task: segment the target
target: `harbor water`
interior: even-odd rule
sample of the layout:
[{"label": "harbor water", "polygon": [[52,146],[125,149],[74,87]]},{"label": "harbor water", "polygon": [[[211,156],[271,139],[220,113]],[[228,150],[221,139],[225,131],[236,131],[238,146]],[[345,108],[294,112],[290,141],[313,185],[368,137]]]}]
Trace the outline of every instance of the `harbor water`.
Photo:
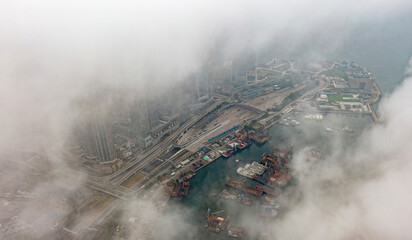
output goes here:
[{"label": "harbor water", "polygon": [[[235,226],[239,226],[247,228],[247,223],[254,220],[252,218],[259,218],[259,202],[257,197],[245,195],[255,202],[250,206],[245,206],[235,200],[220,199],[218,195],[223,189],[232,190],[225,185],[226,179],[237,181],[243,181],[245,178],[236,173],[237,168],[253,161],[260,161],[262,153],[271,153],[274,146],[283,149],[289,149],[291,143],[295,153],[306,147],[314,148],[326,156],[332,153],[335,148],[348,149],[355,147],[359,135],[366,129],[370,128],[373,124],[370,116],[366,115],[330,114],[324,116],[322,121],[316,120],[305,120],[303,113],[291,115],[289,121],[296,120],[301,123],[296,126],[289,126],[277,124],[269,129],[270,140],[261,145],[253,144],[247,148],[234,154],[228,158],[220,158],[196,173],[195,177],[191,178],[191,188],[188,197],[183,199],[171,199],[165,213],[167,214],[177,210],[175,209],[187,209],[182,220],[187,222],[193,228],[193,232],[182,233],[179,239],[228,239],[227,232],[223,231],[216,233],[207,231],[204,226],[206,223],[205,216],[207,208],[210,207],[213,212],[224,211],[219,214],[226,216],[230,216],[230,223]],[[354,130],[354,133],[346,133],[341,130],[345,127],[349,127]],[[247,179],[245,183],[251,186],[257,182]],[[333,129],[333,132],[324,131],[326,127]],[[282,206],[280,206],[279,213],[282,213]],[[252,239],[247,236],[242,239]],[[236,159],[240,160],[237,164]],[[244,219],[246,215],[248,219]]]}]

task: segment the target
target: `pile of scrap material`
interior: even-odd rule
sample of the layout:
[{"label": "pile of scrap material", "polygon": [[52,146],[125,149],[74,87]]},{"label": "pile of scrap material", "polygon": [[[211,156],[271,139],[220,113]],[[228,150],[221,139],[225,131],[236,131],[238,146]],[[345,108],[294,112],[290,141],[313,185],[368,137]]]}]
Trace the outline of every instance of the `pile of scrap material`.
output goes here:
[{"label": "pile of scrap material", "polygon": [[234,193],[224,189],[220,194],[219,192],[219,197],[225,199],[231,199],[233,200],[237,199],[237,195]]},{"label": "pile of scrap material", "polygon": [[259,144],[263,144],[264,143],[270,139],[269,135],[265,133],[262,131],[256,131],[250,130],[248,131],[249,135],[249,138],[255,142]]},{"label": "pile of scrap material", "polygon": [[209,231],[218,232],[222,231],[220,230],[225,230],[227,226],[229,221],[229,217],[227,216],[223,216],[216,213],[212,213],[210,208],[209,207],[206,216],[206,220],[207,222],[205,226]]},{"label": "pile of scrap material", "polygon": [[264,173],[264,172],[267,168],[267,166],[266,166],[255,161],[251,163],[253,164],[246,164],[245,167],[240,167],[237,169],[237,173],[240,175],[253,179],[254,179],[256,175],[260,175]]},{"label": "pile of scrap material", "polygon": [[249,206],[254,202],[245,196],[244,194],[237,194],[233,192],[231,192],[227,190],[223,190],[219,195],[220,198],[232,200],[236,200],[240,203],[244,205]]},{"label": "pile of scrap material", "polygon": [[293,145],[291,145],[289,150],[280,150],[279,148],[275,147],[274,146],[273,155],[276,157],[280,157],[282,165],[286,167],[292,158],[293,154]]},{"label": "pile of scrap material", "polygon": [[261,163],[267,166],[275,168],[288,167],[289,167],[289,163],[291,159],[293,154],[292,150],[287,151],[279,150],[278,148],[274,148],[272,155],[265,153],[262,155],[262,159]]},{"label": "pile of scrap material", "polygon": [[268,180],[270,185],[274,185],[273,184],[279,187],[284,187],[292,177],[288,169],[282,168],[283,169],[276,170],[275,169],[273,173],[267,175]]},{"label": "pile of scrap material", "polygon": [[236,197],[238,197],[238,202],[244,205],[248,206],[252,205],[253,201],[250,199],[246,197],[245,196],[244,194],[240,194]]},{"label": "pile of scrap material", "polygon": [[[292,146],[290,150],[279,150],[278,148],[274,148],[272,155],[265,153],[262,156],[262,164],[265,164],[265,166],[268,166],[267,173],[265,177],[267,182],[267,186],[278,187],[284,187],[288,183],[291,178],[290,169],[290,161],[293,155],[293,150]],[[260,181],[263,182],[265,181]]]},{"label": "pile of scrap material", "polygon": [[255,136],[253,140],[258,143],[261,144],[262,144],[268,141],[270,137],[266,135],[257,135],[259,136]]},{"label": "pile of scrap material", "polygon": [[265,153],[262,156],[262,158],[261,163],[265,165],[266,166],[272,167],[276,167],[280,166],[281,162],[281,158],[280,157],[276,157],[276,158],[272,155]]},{"label": "pile of scrap material", "polygon": [[263,193],[263,191],[258,189],[256,189],[252,187],[247,186],[243,188],[242,191],[245,191],[243,192],[247,193],[257,196],[261,196]]}]

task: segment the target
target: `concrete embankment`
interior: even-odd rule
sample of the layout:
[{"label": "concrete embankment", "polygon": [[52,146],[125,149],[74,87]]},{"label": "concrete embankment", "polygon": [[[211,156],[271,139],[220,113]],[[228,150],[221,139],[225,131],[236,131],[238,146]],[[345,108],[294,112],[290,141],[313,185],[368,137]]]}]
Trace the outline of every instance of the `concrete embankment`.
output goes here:
[{"label": "concrete embankment", "polygon": [[369,105],[368,105],[372,119],[373,119],[374,123],[379,123],[379,119],[373,107]]}]

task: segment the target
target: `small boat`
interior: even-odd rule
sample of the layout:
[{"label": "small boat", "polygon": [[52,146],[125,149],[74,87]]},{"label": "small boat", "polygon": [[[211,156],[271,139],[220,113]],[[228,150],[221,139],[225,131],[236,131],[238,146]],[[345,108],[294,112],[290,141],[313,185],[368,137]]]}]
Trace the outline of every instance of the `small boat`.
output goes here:
[{"label": "small boat", "polygon": [[325,129],[326,132],[333,132],[335,131],[331,128],[327,127]]},{"label": "small boat", "polygon": [[342,127],[342,131],[348,133],[354,133],[354,130],[350,128],[347,126],[343,128]]},{"label": "small boat", "polygon": [[238,159],[236,159],[235,162],[237,163],[241,160]]},{"label": "small boat", "polygon": [[228,230],[228,236],[235,238],[242,238],[246,233],[245,229],[244,229],[240,227],[230,227]]}]

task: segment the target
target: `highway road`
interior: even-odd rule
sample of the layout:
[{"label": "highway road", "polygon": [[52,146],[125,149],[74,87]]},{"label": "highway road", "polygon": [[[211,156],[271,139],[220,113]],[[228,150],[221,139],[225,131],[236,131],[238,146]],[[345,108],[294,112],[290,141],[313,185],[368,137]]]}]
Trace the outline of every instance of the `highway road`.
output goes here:
[{"label": "highway road", "polygon": [[[183,132],[192,126],[220,104],[222,104],[224,100],[219,100],[199,114],[186,122],[175,131],[170,134],[167,138],[153,147],[143,155],[136,157],[135,160],[115,173],[108,176],[103,177],[89,176],[86,183],[90,187],[103,192],[122,199],[128,199],[133,196],[135,196],[138,192],[120,186],[120,184],[138,172],[143,169],[155,159],[162,155],[175,141]],[[159,175],[170,163],[170,162],[165,161],[152,170],[150,172],[141,182],[148,182],[151,178]],[[138,190],[142,190],[139,187]]]},{"label": "highway road", "polygon": [[136,157],[134,161],[130,163],[130,165],[120,170],[115,174],[113,174],[108,177],[104,177],[104,179],[109,181],[116,185],[119,185],[137,172],[145,167],[149,163],[154,159],[157,158],[167,150],[183,132],[189,128],[201,119],[220,104],[222,104],[224,100],[219,100],[213,104],[205,110],[199,115],[195,117],[191,120],[186,122],[162,141],[153,147],[147,152],[144,155]]},{"label": "highway road", "polygon": [[[77,239],[81,238],[91,231],[96,231],[95,227],[100,225],[113,211],[125,201],[132,199],[143,191],[140,187],[132,189],[128,189],[120,186],[121,183],[143,168],[154,159],[157,158],[166,151],[168,147],[172,145],[179,135],[189,128],[216,107],[224,101],[220,100],[195,117],[191,120],[185,123],[164,140],[152,148],[139,158],[136,158],[131,165],[114,174],[104,177],[89,176],[85,184],[90,187],[112,196],[110,197],[103,197],[96,206],[96,207],[76,218],[76,220],[69,226],[62,227],[59,233],[60,239]],[[142,182],[147,182],[165,172],[170,162],[165,161],[151,171]]]}]

